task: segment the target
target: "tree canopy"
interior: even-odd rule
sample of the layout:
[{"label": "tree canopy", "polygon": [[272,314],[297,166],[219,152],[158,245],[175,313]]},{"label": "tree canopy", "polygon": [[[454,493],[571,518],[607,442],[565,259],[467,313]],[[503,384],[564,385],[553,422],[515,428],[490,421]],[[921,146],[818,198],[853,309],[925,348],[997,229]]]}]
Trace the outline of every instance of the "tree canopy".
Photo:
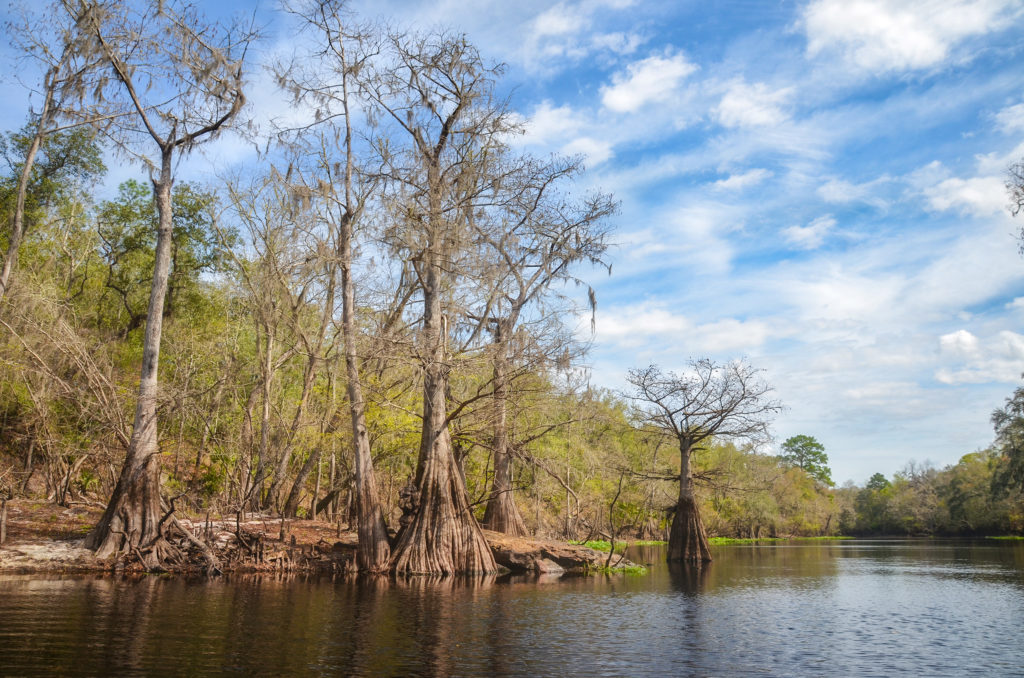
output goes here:
[{"label": "tree canopy", "polygon": [[801,434],[787,439],[782,445],[780,459],[784,462],[801,469],[817,480],[829,486],[834,485],[828,463],[828,457],[822,444],[813,437]]}]

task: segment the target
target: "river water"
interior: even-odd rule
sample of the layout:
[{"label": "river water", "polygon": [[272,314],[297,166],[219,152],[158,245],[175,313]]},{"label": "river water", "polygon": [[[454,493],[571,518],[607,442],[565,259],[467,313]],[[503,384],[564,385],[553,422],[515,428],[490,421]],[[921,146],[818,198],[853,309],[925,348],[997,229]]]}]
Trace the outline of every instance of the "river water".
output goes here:
[{"label": "river water", "polygon": [[883,676],[1024,675],[1024,542],[846,541],[714,548],[715,561],[699,571],[667,567],[662,548],[634,548],[633,559],[652,563],[648,575],[476,580],[418,578],[406,581],[225,576],[208,582],[159,576],[131,580],[93,577],[0,576],[0,675],[172,675],[561,676],[789,675],[804,676]]}]

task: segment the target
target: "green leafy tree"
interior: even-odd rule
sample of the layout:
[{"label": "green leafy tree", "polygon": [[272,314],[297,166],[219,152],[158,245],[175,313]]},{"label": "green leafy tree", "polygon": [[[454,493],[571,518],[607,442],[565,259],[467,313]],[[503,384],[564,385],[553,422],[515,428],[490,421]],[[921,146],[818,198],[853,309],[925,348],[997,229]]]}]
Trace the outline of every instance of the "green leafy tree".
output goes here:
[{"label": "green leafy tree", "polygon": [[857,517],[857,530],[862,532],[885,533],[891,530],[893,521],[890,512],[891,496],[892,498],[891,484],[882,473],[875,473],[869,480],[864,488],[857,495],[855,502]]},{"label": "green leafy tree", "polygon": [[992,478],[992,489],[995,494],[1005,496],[1011,489],[1024,490],[1024,387],[1016,389],[1011,397],[1007,399],[1003,408],[994,411],[991,418],[996,434],[995,446],[1000,455],[997,469]]},{"label": "green leafy tree", "polygon": [[784,462],[801,469],[812,477],[829,486],[834,486],[828,462],[828,458],[823,445],[812,436],[798,435],[789,438],[782,445],[780,459]]},{"label": "green leafy tree", "polygon": [[[120,184],[118,198],[101,203],[98,216],[98,230],[101,256],[107,268],[105,285],[115,298],[114,321],[125,335],[141,326],[146,317],[155,257],[157,210],[151,189],[133,179]],[[171,318],[176,312],[200,302],[200,276],[205,273],[223,271],[226,267],[225,247],[229,247],[235,242],[235,233],[229,229],[220,228],[220,243],[214,228],[215,195],[185,182],[175,186],[172,196],[173,210],[170,263],[167,298],[163,310],[163,318]]]},{"label": "green leafy tree", "polygon": [[882,473],[875,473],[869,480],[866,485],[866,489],[874,491],[880,491],[889,487],[890,483]]}]

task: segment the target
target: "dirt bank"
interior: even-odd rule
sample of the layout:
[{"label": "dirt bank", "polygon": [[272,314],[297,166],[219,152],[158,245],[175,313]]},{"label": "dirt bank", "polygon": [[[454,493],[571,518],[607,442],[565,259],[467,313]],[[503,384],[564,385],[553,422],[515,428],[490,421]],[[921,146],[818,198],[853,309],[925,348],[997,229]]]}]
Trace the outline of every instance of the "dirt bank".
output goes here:
[{"label": "dirt bank", "polygon": [[[339,529],[337,524],[321,521],[281,519],[255,514],[221,517],[194,516],[178,518],[181,524],[198,541],[206,544],[217,559],[218,570],[222,572],[271,572],[276,571],[342,573],[353,572],[357,538],[354,532]],[[16,499],[8,502],[7,541],[0,548],[0,572],[89,572],[138,569],[139,565],[130,559],[116,563],[98,560],[92,552],[82,547],[84,537],[101,515],[103,507],[80,504],[64,507],[31,500]],[[483,531],[498,564],[512,572],[555,575],[593,571],[606,566],[607,554],[585,547],[552,540],[516,538],[494,532]],[[197,571],[208,567],[207,559],[198,548],[187,548],[180,571]],[[616,556],[611,563],[620,567],[633,565]]]}]

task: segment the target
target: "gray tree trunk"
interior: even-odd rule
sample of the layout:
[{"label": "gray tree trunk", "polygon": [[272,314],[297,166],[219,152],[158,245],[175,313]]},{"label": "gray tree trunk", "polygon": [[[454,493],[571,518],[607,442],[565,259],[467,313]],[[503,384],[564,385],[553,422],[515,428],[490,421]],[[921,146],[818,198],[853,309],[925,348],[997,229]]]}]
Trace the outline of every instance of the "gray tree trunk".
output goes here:
[{"label": "gray tree trunk", "polygon": [[17,187],[15,208],[12,218],[12,226],[7,250],[0,276],[0,300],[2,300],[8,291],[10,278],[17,259],[20,244],[24,234],[24,213],[27,189],[35,159],[52,118],[53,88],[53,81],[56,76],[56,68],[52,68],[46,75],[45,84],[46,93],[35,133],[30,143],[20,175]]},{"label": "gray tree trunk", "polygon": [[494,424],[493,447],[494,475],[483,521],[484,528],[515,536],[527,536],[527,531],[512,492],[512,457],[509,448],[507,417],[508,385],[504,343],[501,339],[504,333],[499,330],[496,334],[497,352],[494,367]]},{"label": "gray tree trunk", "polygon": [[171,197],[172,175],[172,153],[169,147],[162,152],[160,177],[152,182],[159,216],[154,269],[147,315],[139,390],[132,433],[126,458],[109,504],[96,527],[87,536],[86,547],[95,550],[99,558],[137,549],[148,568],[158,567],[172,550],[159,531],[160,509],[160,469],[157,421],[158,389],[158,368],[164,304],[168,286],[173,222]]}]

